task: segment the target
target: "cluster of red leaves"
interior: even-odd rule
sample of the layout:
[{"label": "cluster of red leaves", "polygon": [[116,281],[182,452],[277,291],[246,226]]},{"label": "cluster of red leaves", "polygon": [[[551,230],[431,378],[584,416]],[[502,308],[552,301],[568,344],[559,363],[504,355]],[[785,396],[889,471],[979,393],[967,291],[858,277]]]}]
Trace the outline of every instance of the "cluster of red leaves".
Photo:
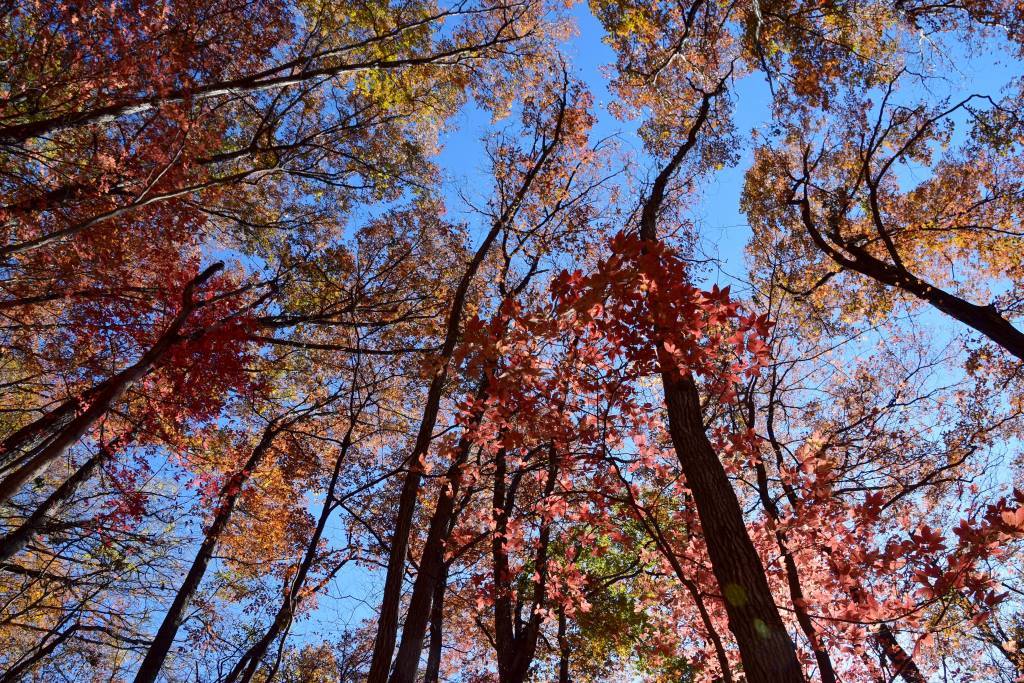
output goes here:
[{"label": "cluster of red leaves", "polygon": [[[624,480],[609,470],[608,449],[621,449],[629,438],[639,451],[630,473],[641,466],[671,482],[681,496],[684,485],[660,449],[647,444],[644,434],[657,430],[650,407],[637,399],[637,381],[659,372],[699,375],[721,401],[735,398],[734,383],[757,372],[768,358],[764,339],[770,324],[765,316],[745,315],[725,290],[703,291],[688,282],[686,262],[671,248],[620,233],[607,245],[614,256],[599,262],[592,272],[559,272],[551,281],[552,307],[525,307],[507,300],[491,320],[469,319],[458,356],[470,376],[487,372],[486,397],[465,400],[456,418],[465,436],[492,457],[499,452],[511,476],[517,477],[521,514],[501,521],[502,512],[484,505],[464,515],[452,537],[449,558],[482,534],[499,541],[508,558],[508,568],[496,575],[478,566],[471,578],[477,611],[489,610],[500,596],[513,596],[524,584],[513,578],[522,571],[528,586],[543,580],[534,563],[541,525],[561,525],[575,530],[594,529],[624,546],[632,545],[608,501],[623,499]],[[571,615],[589,611],[588,577],[578,564],[573,545],[548,562],[543,579],[549,602]],[[466,464],[461,475],[467,486],[479,485],[497,474],[486,465]],[[702,543],[694,542],[679,550],[699,566],[707,563]],[[747,448],[755,436],[747,433],[722,436],[736,450]],[[696,527],[695,513],[685,508],[673,522],[683,528]],[[453,441],[438,454],[446,461],[454,455]],[[555,482],[549,487],[550,458],[555,458]],[[546,619],[553,619],[555,611],[541,607]],[[549,464],[538,467],[538,457]]]},{"label": "cluster of red leaves", "polygon": [[743,314],[738,303],[731,299],[728,288],[702,290],[690,283],[688,264],[679,254],[662,242],[649,242],[621,231],[613,237],[609,246],[613,256],[599,263],[594,273],[585,276],[581,271],[560,273],[554,280],[552,289],[562,313],[574,312],[577,325],[593,324],[614,355],[621,354],[636,367],[638,375],[662,372],[678,375],[691,373],[707,380],[707,390],[725,402],[735,399],[735,384],[743,378],[755,376],[768,361],[768,349],[764,342],[771,324],[766,315]]}]

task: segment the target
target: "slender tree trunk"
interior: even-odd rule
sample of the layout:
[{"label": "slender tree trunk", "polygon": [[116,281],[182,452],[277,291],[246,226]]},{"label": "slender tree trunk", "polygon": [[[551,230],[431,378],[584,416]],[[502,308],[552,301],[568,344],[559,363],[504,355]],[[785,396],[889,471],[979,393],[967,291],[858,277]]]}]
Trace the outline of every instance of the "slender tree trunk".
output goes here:
[{"label": "slender tree trunk", "polygon": [[116,441],[104,446],[89,458],[67,479],[42,502],[17,528],[0,538],[0,562],[10,559],[30,542],[43,524],[50,516],[54,509],[66,503],[74,494],[80,485],[91,477],[94,471],[110,458],[117,445]]},{"label": "slender tree trunk", "polygon": [[460,332],[468,290],[480,266],[498,235],[517,214],[538,175],[561,140],[566,102],[562,99],[555,127],[550,137],[545,139],[535,161],[525,175],[515,195],[494,222],[464,272],[456,289],[448,316],[443,345],[437,361],[437,369],[428,390],[423,415],[415,444],[409,459],[409,469],[401,490],[389,555],[377,632],[367,683],[385,683],[388,678],[397,638],[402,584],[409,541],[423,469],[422,461],[428,452],[449,367]]},{"label": "slender tree trunk", "polygon": [[[897,668],[897,672],[909,683],[925,683],[926,679],[921,673],[913,659],[900,645],[888,625],[883,623],[872,637],[886,656],[892,660]],[[768,440],[775,454],[777,468],[783,472],[784,464],[781,447],[775,433],[774,426],[775,407],[776,403],[775,394],[776,379],[773,374],[769,395],[766,422]],[[798,509],[799,499],[795,490],[783,480],[782,490],[792,509]],[[863,597],[863,591],[858,585],[850,590],[851,599],[859,602]],[[767,485],[766,474],[762,464],[758,473],[759,487],[763,486],[760,481],[763,476],[765,480],[763,487]],[[773,501],[771,508],[774,512],[774,517],[779,517]],[[831,554],[831,549],[824,547],[826,553]]]},{"label": "slender tree trunk", "polygon": [[814,653],[822,683],[836,683],[837,679],[832,661],[808,613],[795,559],[788,546],[786,536],[777,526],[779,519],[779,510],[769,491],[767,473],[763,464],[758,461],[756,468],[759,496],[767,514],[775,527],[774,535],[783,559],[794,612],[798,622]]},{"label": "slender tree trunk", "polygon": [[652,539],[664,558],[668,561],[680,583],[686,588],[694,602],[705,630],[712,643],[721,670],[723,683],[734,683],[727,654],[724,645],[707,609],[698,585],[687,576],[669,541],[665,536],[657,520],[636,500],[629,482],[622,474],[616,462],[613,467],[623,484],[631,506],[646,534]]},{"label": "slender tree trunk", "polygon": [[442,575],[436,583],[431,607],[430,626],[430,638],[428,654],[423,683],[438,683],[442,653],[443,639],[444,603],[446,593],[449,564],[444,564]]},{"label": "slender tree trunk", "polygon": [[213,98],[272,91],[343,74],[383,70],[392,70],[437,63],[450,64],[492,46],[501,44],[506,39],[496,34],[475,45],[453,46],[430,55],[390,59],[372,58],[350,63],[335,63],[328,66],[314,66],[317,62],[344,54],[343,48],[295,58],[258,73],[174,90],[160,94],[126,97],[120,101],[83,111],[74,111],[26,122],[0,126],[0,145],[20,145],[32,139],[86,126],[109,124],[121,118],[155,110],[168,105],[188,102],[194,103]]},{"label": "slender tree trunk", "polygon": [[[444,560],[446,546],[455,518],[455,501],[460,491],[462,482],[462,466],[469,456],[473,443],[464,435],[459,442],[442,484],[430,523],[410,601],[399,647],[389,683],[413,683],[416,677],[429,615],[433,615],[432,604],[439,586],[443,585],[447,578],[448,567]],[[477,402],[486,398],[488,376],[485,372],[476,391]],[[483,414],[477,414],[473,424],[478,424]]]},{"label": "slender tree trunk", "polygon": [[135,678],[135,683],[151,683],[156,679],[174,641],[186,610],[201,582],[221,536],[225,530],[239,498],[244,485],[270,449],[274,439],[280,431],[274,424],[267,427],[259,444],[255,447],[243,468],[228,480],[222,488],[213,521],[194,559],[193,563],[164,618],[142,662]]},{"label": "slender tree trunk", "polygon": [[88,402],[91,391],[87,391],[84,395],[67,401],[48,413],[19,429],[7,437],[0,445],[0,473],[6,472],[22,464],[27,456],[42,448],[74,418],[83,402]]},{"label": "slender tree trunk", "polygon": [[300,600],[300,594],[317,553],[320,542],[331,514],[337,507],[334,498],[342,467],[352,442],[352,436],[356,417],[353,417],[340,445],[329,484],[325,493],[325,499],[314,531],[306,545],[304,554],[287,589],[274,619],[262,637],[247,650],[228,674],[222,683],[249,682],[256,671],[260,662],[274,641],[291,623]]},{"label": "slender tree trunk", "polygon": [[390,679],[390,683],[415,683],[426,628],[431,615],[431,606],[437,585],[443,583],[447,573],[444,557],[450,524],[454,511],[455,501],[462,484],[461,467],[472,446],[465,436],[460,442],[457,456],[453,461],[446,475],[446,485],[442,485],[435,510],[432,516],[420,563],[402,632],[402,637]]},{"label": "slender tree trunk", "polygon": [[[182,308],[152,347],[134,364],[106,380],[83,395],[83,399],[62,406],[55,411],[64,416],[77,405],[89,404],[87,408],[60,428],[53,438],[45,441],[43,447],[18,456],[21,463],[0,481],[0,504],[7,502],[28,481],[43,471],[53,461],[60,457],[98,421],[123,394],[128,388],[154,368],[181,339],[179,335],[188,318],[200,306],[192,299],[195,289],[222,269],[224,263],[218,262],[209,267],[187,284],[184,290]],[[17,434],[29,435],[28,439],[35,439],[41,431],[55,423],[54,418],[48,414],[21,430]],[[37,429],[36,423],[44,426]],[[8,447],[5,441],[5,456]]]},{"label": "slender tree trunk", "polygon": [[386,574],[382,601],[370,670],[367,683],[383,683],[387,681],[397,637],[402,584],[409,541],[423,470],[423,463],[430,445],[450,362],[459,336],[468,289],[479,267],[501,229],[501,224],[496,221],[478,249],[463,275],[457,288],[449,314],[444,342],[436,371],[428,390],[426,402],[417,438],[409,460],[408,471],[401,490]]},{"label": "slender tree trunk", "polygon": [[567,632],[567,620],[565,614],[564,607],[560,606],[558,613],[558,633],[557,633],[559,652],[559,672],[558,679],[559,683],[570,683],[570,654],[569,643],[566,636]]},{"label": "slender tree trunk", "polygon": [[[539,610],[545,603],[548,573],[548,552],[551,530],[550,523],[543,519],[541,523],[534,563],[537,579],[533,581],[534,594],[528,620],[521,624],[518,609],[513,609],[512,605],[508,556],[503,548],[509,514],[514,505],[515,487],[505,487],[506,461],[504,450],[499,450],[495,458],[493,506],[496,511],[495,532],[492,541],[492,556],[495,591],[495,646],[497,658],[499,683],[524,683],[535,655],[542,622]],[[545,498],[553,493],[558,470],[557,452],[553,443],[549,449],[548,475],[544,490]]]}]

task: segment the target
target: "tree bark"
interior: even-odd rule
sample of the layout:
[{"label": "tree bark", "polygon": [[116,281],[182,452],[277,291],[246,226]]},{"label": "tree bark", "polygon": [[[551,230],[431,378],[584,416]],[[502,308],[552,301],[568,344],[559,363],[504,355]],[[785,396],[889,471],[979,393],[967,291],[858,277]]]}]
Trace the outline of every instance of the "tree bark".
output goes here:
[{"label": "tree bark", "polygon": [[[688,374],[680,377],[672,359],[659,344],[657,349],[668,417],[669,432],[682,471],[693,496],[715,577],[723,596],[730,628],[736,639],[747,680],[753,683],[803,682],[803,676],[794,645],[778,612],[760,559],[747,531],[743,513],[729,479],[705,432],[699,394],[693,377]],[[670,180],[699,139],[699,133],[709,117],[714,98],[723,91],[726,81],[722,80],[714,91],[705,93],[684,141],[659,173],[642,205],[638,229],[640,239],[653,244],[658,241],[657,223]]]},{"label": "tree bark", "polygon": [[894,635],[888,624],[882,623],[876,632],[876,639],[885,654],[893,664],[895,675],[901,677],[908,683],[927,683],[927,679],[919,669],[911,656],[907,654]]},{"label": "tree bark", "polygon": [[444,560],[444,555],[456,498],[462,484],[461,467],[469,453],[471,443],[464,438],[460,441],[458,452],[446,475],[447,485],[442,486],[429,528],[402,631],[402,637],[389,683],[415,683],[427,623],[432,615],[431,605],[438,586],[446,580],[447,570]]},{"label": "tree bark", "polygon": [[565,614],[564,607],[560,607],[558,614],[558,632],[557,632],[559,652],[559,670],[558,679],[559,683],[570,683],[570,656],[571,652],[567,638],[567,622]]},{"label": "tree bark", "polygon": [[669,431],[682,470],[694,499],[715,577],[722,592],[730,628],[736,638],[747,680],[752,683],[803,682],[803,676],[794,645],[788,634],[774,602],[762,563],[749,537],[738,500],[724,469],[705,434],[698,390],[692,376],[676,377],[666,357],[662,377],[668,411]]}]

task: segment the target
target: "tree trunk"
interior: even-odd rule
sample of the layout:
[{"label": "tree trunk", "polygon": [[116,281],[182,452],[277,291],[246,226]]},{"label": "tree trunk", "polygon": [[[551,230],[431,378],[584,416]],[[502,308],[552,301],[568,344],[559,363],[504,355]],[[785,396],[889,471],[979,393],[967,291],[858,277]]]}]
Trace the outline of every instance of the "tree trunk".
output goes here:
[{"label": "tree trunk", "polygon": [[[681,468],[693,495],[715,577],[723,596],[730,628],[736,638],[747,680],[753,683],[803,682],[803,677],[795,647],[786,630],[773,599],[763,566],[750,538],[738,500],[723,467],[706,436],[698,391],[692,376],[679,377],[673,360],[660,345],[657,349],[668,415],[669,431]],[[726,81],[722,80],[714,91],[705,93],[684,141],[659,173],[642,203],[638,229],[639,238],[652,244],[658,241],[657,223],[670,180],[699,139],[699,133],[709,117],[713,100],[724,90]]]},{"label": "tree trunk", "polygon": [[567,632],[567,622],[565,614],[564,607],[560,607],[558,614],[558,626],[559,670],[558,679],[559,683],[570,683],[570,654],[569,643],[566,636]]},{"label": "tree trunk", "polygon": [[682,470],[694,499],[715,577],[722,592],[731,630],[736,638],[747,680],[753,683],[800,682],[804,680],[794,645],[788,634],[774,602],[762,563],[749,537],[739,502],[723,467],[705,434],[698,390],[692,376],[677,378],[668,358],[664,358],[662,377],[668,412],[669,432]]},{"label": "tree trunk", "polygon": [[447,585],[448,565],[444,564],[442,575],[436,584],[431,607],[430,626],[430,640],[427,660],[423,683],[438,683],[442,652],[443,638],[444,602]]},{"label": "tree trunk", "polygon": [[537,157],[525,175],[515,195],[494,222],[464,272],[456,289],[448,316],[443,344],[437,360],[438,366],[428,391],[421,423],[414,447],[409,459],[409,469],[400,494],[386,574],[378,626],[367,683],[386,683],[397,638],[402,584],[409,541],[422,474],[422,462],[428,452],[449,367],[460,333],[466,298],[470,285],[494,241],[508,223],[515,217],[538,175],[555,148],[560,142],[566,102],[562,100],[555,128],[550,138],[545,138]]},{"label": "tree trunk", "polygon": [[341,472],[341,468],[350,447],[356,417],[354,416],[342,440],[328,487],[325,493],[325,499],[314,531],[306,545],[305,552],[287,589],[274,619],[262,637],[247,650],[225,678],[223,683],[233,683],[240,680],[244,683],[250,681],[263,657],[278,635],[290,625],[300,600],[300,592],[304,585],[310,569],[316,557],[318,547],[331,514],[338,507],[334,502],[334,497]]},{"label": "tree trunk", "polygon": [[0,539],[0,562],[10,559],[30,542],[54,509],[66,503],[82,483],[89,479],[97,468],[110,457],[117,445],[117,440],[104,446],[89,458],[67,479],[40,504],[25,521]]},{"label": "tree trunk", "polygon": [[72,625],[60,633],[52,640],[41,647],[27,659],[20,662],[0,676],[0,683],[13,683],[28,680],[28,674],[32,667],[46,658],[57,648],[71,637],[80,627],[80,622],[75,621]]},{"label": "tree trunk", "polygon": [[756,468],[759,496],[764,508],[775,528],[776,541],[783,558],[794,612],[801,629],[811,646],[819,669],[819,673],[822,683],[836,683],[837,677],[830,657],[807,611],[803,592],[795,559],[788,546],[786,535],[777,526],[779,519],[779,510],[769,491],[767,473],[763,464],[758,461]]},{"label": "tree trunk", "polygon": [[911,656],[907,654],[894,635],[888,624],[882,623],[874,636],[885,654],[894,665],[894,674],[901,677],[908,683],[927,683],[927,679],[919,669]]},{"label": "tree trunk", "polygon": [[402,632],[402,637],[389,683],[415,683],[427,624],[432,614],[431,605],[437,586],[445,581],[447,572],[444,557],[450,524],[454,512],[455,500],[461,486],[461,467],[470,450],[471,443],[464,438],[460,442],[457,456],[449,468],[446,477],[447,486],[442,485],[435,510],[432,516],[420,563]]},{"label": "tree trunk", "polygon": [[[156,366],[181,338],[179,334],[189,317],[200,305],[193,301],[194,289],[223,269],[223,263],[218,262],[209,267],[188,283],[184,290],[182,307],[154,345],[134,364],[106,380],[84,394],[83,398],[63,405],[55,411],[64,417],[73,408],[67,407],[88,404],[87,409],[72,419],[38,449],[17,456],[21,464],[0,481],[0,504],[7,502],[28,481],[43,471],[53,461],[59,458],[101,418],[128,388]],[[22,434],[33,440],[40,432],[36,425],[44,425],[43,430],[55,422],[53,416],[46,415],[9,438]],[[5,452],[10,447],[5,440]]]},{"label": "tree trunk", "polygon": [[616,462],[613,467],[623,484],[631,506],[645,533],[652,539],[664,558],[668,561],[680,583],[687,589],[693,599],[708,637],[711,641],[721,670],[723,683],[733,683],[728,657],[722,640],[716,629],[705,604],[698,585],[688,577],[678,558],[664,534],[656,518],[636,500],[629,482],[622,474]]},{"label": "tree trunk", "polygon": [[[547,563],[551,529],[549,522],[542,519],[538,539],[534,562],[537,579],[533,581],[534,594],[528,620],[522,624],[518,606],[513,610],[509,583],[510,575],[508,557],[504,549],[504,541],[509,515],[514,505],[516,486],[505,487],[506,464],[505,451],[500,449],[495,457],[493,505],[496,512],[495,529],[492,541],[492,567],[495,589],[494,621],[495,625],[494,641],[497,658],[499,683],[524,683],[535,655],[542,623],[540,609],[545,601],[548,573]],[[543,496],[548,497],[553,493],[558,470],[556,450],[553,444],[549,448],[548,474]]]},{"label": "tree trunk", "polygon": [[266,429],[260,442],[253,451],[242,469],[229,479],[222,488],[214,518],[194,559],[193,563],[164,618],[142,662],[135,678],[135,683],[152,683],[157,677],[173,643],[187,608],[200,584],[220,538],[227,526],[241,493],[243,486],[269,450],[275,437],[280,432],[272,425]]}]

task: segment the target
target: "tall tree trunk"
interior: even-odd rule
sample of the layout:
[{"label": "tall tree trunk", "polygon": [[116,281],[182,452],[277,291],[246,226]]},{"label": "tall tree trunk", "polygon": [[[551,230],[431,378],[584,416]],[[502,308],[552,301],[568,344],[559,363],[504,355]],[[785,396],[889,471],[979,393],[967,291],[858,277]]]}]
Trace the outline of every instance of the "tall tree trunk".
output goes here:
[{"label": "tall tree trunk", "polygon": [[397,636],[402,585],[411,529],[423,471],[423,463],[429,448],[443,390],[452,356],[459,337],[468,289],[495,239],[516,215],[530,191],[536,178],[561,140],[566,104],[563,93],[554,130],[540,144],[540,151],[524,177],[517,191],[494,222],[464,272],[456,289],[448,316],[443,344],[437,362],[437,369],[429,387],[417,439],[408,461],[409,468],[401,490],[386,574],[376,637],[367,683],[386,683],[389,674]]},{"label": "tall tree trunk", "polygon": [[[402,637],[389,683],[413,683],[416,677],[428,618],[428,610],[433,614],[431,606],[438,587],[446,581],[448,568],[444,560],[446,546],[455,518],[455,501],[460,491],[462,482],[462,465],[468,460],[473,443],[464,435],[458,444],[438,494],[437,502],[430,523],[402,632]],[[486,399],[487,393],[488,372],[484,372],[474,397],[478,403]],[[482,418],[482,413],[477,413],[473,421],[474,427]]]},{"label": "tall tree trunk", "polygon": [[[517,485],[505,486],[506,462],[504,450],[499,450],[495,457],[493,505],[496,512],[495,529],[492,541],[492,555],[495,596],[494,616],[495,628],[494,640],[497,658],[499,683],[524,683],[535,655],[542,623],[540,611],[545,602],[548,574],[548,552],[551,530],[550,522],[542,518],[534,560],[536,578],[533,582],[534,593],[528,620],[524,623],[520,622],[519,610],[512,607],[509,566],[508,557],[504,549],[504,540],[509,516],[513,508]],[[558,471],[557,448],[552,444],[549,448],[548,474],[543,494],[546,498],[553,493]]]},{"label": "tall tree trunk", "polygon": [[408,471],[400,494],[398,511],[396,515],[372,660],[367,683],[383,683],[387,681],[397,636],[402,584],[409,541],[423,470],[423,462],[428,452],[450,363],[460,332],[466,297],[470,285],[479,267],[502,227],[497,221],[484,239],[464,273],[456,290],[448,318],[444,343],[441,350],[438,366],[429,388],[417,438],[408,462]]},{"label": "tall tree trunk", "polygon": [[172,645],[184,616],[185,611],[195,594],[204,576],[215,549],[231,517],[244,485],[267,453],[280,430],[273,422],[265,431],[260,442],[254,449],[243,467],[231,477],[222,487],[213,520],[195,557],[192,565],[165,616],[142,662],[135,678],[135,683],[151,683],[156,679]]},{"label": "tall tree trunk", "polygon": [[441,487],[434,513],[431,518],[429,528],[402,631],[402,637],[390,679],[390,683],[414,683],[416,677],[427,625],[431,615],[431,605],[437,586],[444,582],[447,572],[444,556],[456,499],[462,484],[462,466],[470,450],[471,444],[464,436],[458,447],[458,453],[446,473],[445,482]]},{"label": "tall tree trunk", "polygon": [[[804,680],[794,645],[778,612],[760,559],[747,531],[743,513],[729,479],[705,432],[699,394],[693,377],[688,374],[680,377],[670,356],[659,344],[657,349],[668,416],[669,433],[681,468],[693,496],[715,577],[723,596],[731,630],[736,639],[747,680],[753,683],[800,682]],[[725,86],[722,80],[717,90],[705,94],[685,140],[656,178],[641,207],[639,238],[652,244],[658,241],[657,222],[670,180],[689,152],[696,146],[701,128],[708,119],[713,101]]]},{"label": "tall tree trunk", "polygon": [[927,683],[927,679],[922,673],[911,656],[904,650],[887,624],[881,623],[875,635],[876,642],[880,645],[885,654],[894,666],[894,674],[901,677],[908,683]]},{"label": "tall tree trunk", "polygon": [[791,681],[800,682],[804,680],[794,645],[787,632],[773,599],[764,568],[747,531],[740,505],[723,467],[706,436],[698,391],[692,376],[675,377],[670,358],[664,358],[662,377],[668,412],[669,432],[682,470],[694,499],[715,577],[722,592],[731,630],[736,638],[747,679],[753,683]]},{"label": "tall tree trunk", "polygon": [[[223,269],[223,263],[219,262],[210,266],[188,283],[184,289],[181,309],[151,348],[146,351],[138,361],[85,393],[82,398],[63,405],[55,411],[62,417],[55,421],[52,415],[43,416],[8,439],[22,434],[27,440],[35,440],[40,433],[53,424],[60,424],[77,405],[89,405],[86,409],[62,426],[56,434],[38,447],[16,456],[20,464],[0,481],[0,504],[7,502],[25,483],[40,473],[53,461],[59,458],[103,416],[128,388],[154,368],[182,338],[179,334],[191,314],[201,306],[193,297],[196,288]],[[8,444],[5,440],[5,456],[12,455],[8,449],[19,449],[25,442]]]},{"label": "tall tree trunk", "polygon": [[78,631],[81,625],[79,621],[75,621],[72,625],[57,634],[57,636],[41,647],[29,657],[19,662],[0,676],[0,683],[14,683],[27,680],[31,668],[43,660]]},{"label": "tall tree trunk", "polygon": [[247,650],[224,679],[223,683],[249,682],[256,671],[260,662],[275,639],[290,625],[301,598],[300,593],[305,584],[310,569],[316,557],[317,551],[331,514],[337,507],[334,498],[343,463],[351,445],[356,416],[354,416],[342,440],[315,529],[307,543],[304,554],[284,595],[274,619],[262,637]]},{"label": "tall tree trunk", "polygon": [[[439,63],[444,64],[500,44],[509,38],[500,35],[503,29],[494,35],[485,37],[477,44],[448,47],[431,54],[388,59],[375,57],[348,63],[338,63],[335,58],[345,53],[345,48],[322,51],[316,54],[299,56],[259,72],[204,84],[198,84],[157,94],[132,94],[112,103],[81,111],[73,111],[34,120],[0,126],[0,145],[9,147],[23,144],[32,139],[82,127],[110,124],[124,117],[150,112],[169,105],[185,103],[193,104],[207,99],[273,91],[339,75],[372,71],[404,69],[410,67]],[[399,28],[389,35],[398,35]],[[330,66],[324,66],[324,60],[328,60]]]},{"label": "tall tree trunk", "polygon": [[430,626],[430,638],[428,654],[423,683],[438,683],[442,653],[443,639],[444,605],[444,600],[446,593],[449,564],[444,564],[442,575],[436,583],[431,607]]},{"label": "tall tree trunk", "polygon": [[558,633],[557,633],[559,652],[559,670],[558,679],[559,683],[570,683],[570,650],[569,643],[566,636],[567,632],[567,622],[564,607],[560,605],[558,613]]},{"label": "tall tree trunk", "polygon": [[65,504],[74,494],[80,485],[91,477],[94,471],[109,459],[120,442],[116,440],[102,447],[85,461],[82,465],[41,503],[19,526],[0,538],[0,563],[11,558],[29,543],[55,509]]}]

